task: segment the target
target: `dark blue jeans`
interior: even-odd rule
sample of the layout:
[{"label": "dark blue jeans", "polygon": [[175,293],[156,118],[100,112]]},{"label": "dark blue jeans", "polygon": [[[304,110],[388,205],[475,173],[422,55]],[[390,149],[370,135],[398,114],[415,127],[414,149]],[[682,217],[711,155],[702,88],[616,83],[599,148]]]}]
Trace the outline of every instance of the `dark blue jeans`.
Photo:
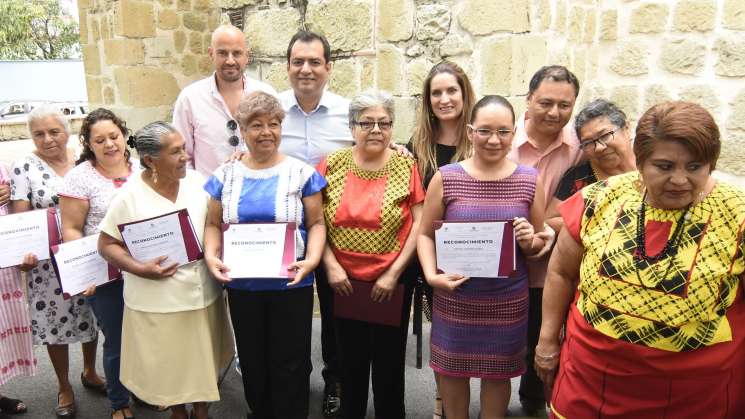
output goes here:
[{"label": "dark blue jeans", "polygon": [[120,383],[120,360],[122,327],[124,303],[123,296],[123,280],[118,280],[97,288],[95,295],[87,299],[101,327],[105,340],[103,346],[103,364],[106,380],[109,400],[114,411],[129,406],[130,392]]}]

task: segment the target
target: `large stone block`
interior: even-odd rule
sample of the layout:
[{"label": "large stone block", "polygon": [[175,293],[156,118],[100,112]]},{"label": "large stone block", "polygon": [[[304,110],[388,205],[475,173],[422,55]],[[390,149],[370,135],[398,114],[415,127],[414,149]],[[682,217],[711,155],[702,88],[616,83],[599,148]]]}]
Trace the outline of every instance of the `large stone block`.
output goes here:
[{"label": "large stone block", "polygon": [[742,177],[745,176],[745,164],[742,163],[745,161],[745,131],[739,130],[728,130],[724,136],[721,152],[717,164],[717,170],[726,172],[730,175],[741,176],[734,181],[728,181],[731,183],[738,183],[742,189],[745,184]]},{"label": "large stone block", "polygon": [[270,64],[262,64],[261,73],[261,79],[265,82],[270,84],[278,91],[283,91],[291,88],[287,74],[287,63],[283,61],[281,62],[274,62]]},{"label": "large stone block", "polygon": [[571,67],[571,61],[570,57],[569,52],[566,48],[549,48],[548,55],[547,64],[554,65],[561,65],[567,67]]},{"label": "large stone block", "polygon": [[[576,46],[572,48],[571,55],[572,61],[569,67],[571,71],[575,74],[578,79],[580,83],[580,87],[584,85],[587,78],[587,70],[589,66],[589,58],[588,49],[583,46]],[[580,91],[581,96],[585,91]]]},{"label": "large stone block", "polygon": [[583,35],[583,39],[582,39],[584,43],[592,43],[595,39],[597,27],[597,14],[594,10],[590,10],[586,12],[585,18],[585,22]]},{"label": "large stone block", "polygon": [[144,44],[142,40],[136,39],[114,39],[110,40],[104,40],[103,44],[104,48],[105,63],[108,65],[129,65],[142,64],[144,61]]},{"label": "large stone block", "polygon": [[404,95],[406,88],[404,82],[404,66],[405,60],[402,51],[393,45],[387,44],[383,44],[378,47],[377,62],[377,76],[378,88],[389,92],[395,95]]},{"label": "large stone block", "polygon": [[649,73],[649,67],[648,63],[649,57],[649,47],[645,42],[636,41],[627,41],[620,44],[617,48],[615,53],[610,62],[610,69],[617,74],[623,76],[635,76]]},{"label": "large stone block", "polygon": [[124,105],[135,107],[172,106],[180,90],[173,75],[169,72],[158,68],[141,66],[131,66],[126,67],[118,67],[114,69],[114,75],[119,94],[121,101]]},{"label": "large stone block", "polygon": [[360,90],[363,91],[375,87],[375,81],[376,69],[374,60],[369,58],[364,57],[360,59]]},{"label": "large stone block", "polygon": [[696,103],[702,106],[713,114],[716,114],[720,106],[720,102],[717,94],[710,85],[689,85],[681,88],[678,95],[679,100],[681,100]]},{"label": "large stone block", "polygon": [[173,34],[174,43],[175,51],[179,53],[182,53],[186,44],[186,35],[184,31],[174,31]]},{"label": "large stone block", "polygon": [[204,13],[191,12],[187,12],[182,15],[183,23],[184,27],[191,30],[201,32],[206,30],[207,26],[207,19],[208,15]]},{"label": "large stone block", "polygon": [[219,0],[193,0],[192,6],[192,10],[204,12],[218,7]]},{"label": "large stone block", "polygon": [[205,45],[203,41],[203,35],[198,32],[190,32],[188,41],[189,49],[193,54],[199,55],[207,53],[207,49],[209,45]]},{"label": "large stone block", "polygon": [[725,0],[722,16],[722,26],[727,29],[738,30],[745,30],[745,1],[741,0]]},{"label": "large stone block", "polygon": [[406,67],[407,87],[409,97],[410,96],[414,96],[421,95],[424,81],[433,65],[433,63],[424,58],[418,58],[408,63]]},{"label": "large stone block", "polygon": [[732,102],[731,105],[729,118],[727,122],[727,128],[731,130],[745,130],[745,89],[742,89],[736,96]]},{"label": "large stone block", "polygon": [[350,98],[354,96],[359,90],[357,80],[358,80],[357,69],[354,59],[335,60],[333,64],[333,69],[330,75],[329,84],[330,90],[342,96]]},{"label": "large stone block", "polygon": [[205,55],[201,55],[203,56],[198,57],[198,73],[201,77],[205,77],[213,72],[213,64],[209,56]]},{"label": "large stone block", "polygon": [[585,10],[579,6],[575,6],[570,9],[569,13],[567,31],[567,36],[569,41],[575,42],[579,42],[582,38],[583,28],[585,21]]},{"label": "large stone block", "polygon": [[707,50],[706,46],[702,43],[692,39],[682,38],[666,40],[661,50],[660,59],[661,67],[670,72],[675,73],[694,75],[699,74],[705,66]]},{"label": "large stone block", "polygon": [[100,17],[100,35],[101,39],[111,39],[114,32],[112,21],[108,15]]},{"label": "large stone block", "polygon": [[530,28],[529,14],[530,4],[527,0],[463,0],[460,4],[460,9],[457,17],[461,26],[470,33],[474,35],[485,35],[501,31],[510,31],[514,33],[528,32]]},{"label": "large stone block", "polygon": [[556,19],[554,23],[554,29],[557,33],[562,34],[566,31],[566,19],[567,5],[566,0],[560,0],[556,2]]},{"label": "large stone block", "polygon": [[115,103],[116,101],[114,88],[107,86],[103,88],[103,101],[105,105],[109,106]]},{"label": "large stone block", "polygon": [[99,49],[96,43],[92,43],[94,44],[83,45],[82,48],[83,61],[86,75],[101,75],[101,59]]},{"label": "large stone block", "polygon": [[263,2],[263,0],[218,0],[217,2],[219,7],[226,9],[237,8],[241,8],[244,6],[252,6],[257,4]]},{"label": "large stone block", "polygon": [[479,46],[480,54],[480,70],[481,78],[480,93],[484,95],[489,94],[500,94],[504,96],[509,95],[511,82],[512,50],[511,39],[504,37],[493,37],[483,40]]},{"label": "large stone block", "polygon": [[735,34],[719,38],[715,44],[715,49],[719,55],[715,69],[716,74],[721,76],[738,77],[745,76],[745,42],[741,34]]},{"label": "large stone block", "polygon": [[381,41],[386,41],[391,42],[407,40],[411,38],[414,30],[414,20],[415,6],[413,0],[379,0],[378,5],[377,26],[378,36]]},{"label": "large stone block", "polygon": [[86,87],[88,98],[89,106],[94,110],[94,106],[103,104],[102,85],[100,79],[95,77],[86,77]]},{"label": "large stone block", "polygon": [[661,84],[653,84],[646,87],[644,95],[643,104],[643,110],[645,111],[655,105],[661,103],[673,100],[672,96],[667,87]]},{"label": "large stone block", "polygon": [[174,42],[174,38],[170,36],[162,36],[144,40],[145,49],[146,53],[149,58],[164,58],[173,56],[175,51]]},{"label": "large stone block", "polygon": [[471,54],[473,51],[473,45],[470,39],[466,36],[462,36],[452,32],[441,42],[439,49],[439,54],[443,57],[448,57],[458,55],[462,55]]},{"label": "large stone block", "polygon": [[177,6],[177,10],[180,11],[191,11],[192,9],[192,4],[191,0],[177,0],[176,4]]},{"label": "large stone block", "polygon": [[646,3],[639,6],[632,11],[629,23],[629,33],[656,33],[665,32],[669,13],[669,9],[667,5],[659,3]]},{"label": "large stone block", "polygon": [[154,12],[153,3],[134,0],[120,0],[119,5],[118,20],[116,28],[117,35],[124,36],[131,38],[143,38],[155,36],[156,22]]},{"label": "large stone block", "polygon": [[187,53],[181,57],[180,68],[182,75],[189,77],[195,75],[197,72],[197,57],[191,54]]},{"label": "large stone block", "polygon": [[639,103],[639,90],[637,85],[626,85],[624,86],[617,86],[612,89],[610,99],[612,101],[621,109],[625,112],[628,118],[633,121],[637,120]]},{"label": "large stone block", "polygon": [[393,129],[392,138],[395,141],[399,143],[406,143],[410,140],[416,121],[416,99],[410,98],[394,98],[395,114],[396,115]]},{"label": "large stone block", "polygon": [[325,35],[334,50],[353,51],[372,48],[372,6],[370,0],[309,0],[306,11],[305,21],[309,29],[319,32]]},{"label": "large stone block", "polygon": [[552,17],[551,10],[551,5],[549,0],[539,0],[537,9],[538,11],[541,31],[545,31],[549,29],[551,24]]},{"label": "large stone block", "polygon": [[[273,9],[261,10],[248,15],[244,27],[248,44],[255,54],[282,57],[286,54],[287,43],[300,27],[300,13],[294,8],[288,9]],[[332,43],[332,49],[336,47]]]},{"label": "large stone block", "polygon": [[547,41],[545,36],[541,35],[532,35],[526,34],[513,36],[511,42],[512,51],[511,66],[511,83],[510,94],[514,96],[519,95],[526,95],[528,92],[528,86],[530,79],[537,69],[546,64],[547,54]]},{"label": "large stone block", "polygon": [[602,41],[614,41],[617,39],[618,29],[618,13],[616,9],[612,10],[606,10],[601,13],[600,24],[599,39]]},{"label": "large stone block", "polygon": [[158,28],[164,30],[169,30],[177,28],[180,24],[180,18],[178,14],[173,10],[168,9],[164,9],[158,12]]},{"label": "large stone block", "polygon": [[714,29],[716,13],[716,0],[680,0],[677,5],[674,13],[673,24],[675,30],[685,32],[695,31],[704,32]]},{"label": "large stone block", "polygon": [[[84,45],[89,43],[89,39],[88,18],[88,9],[79,8],[78,12],[79,22],[79,34],[80,44]],[[98,37],[93,39],[98,40]]]},{"label": "large stone block", "polygon": [[449,7],[442,5],[424,5],[417,8],[416,19],[416,38],[421,41],[424,40],[441,40],[445,38],[449,31],[451,18]]}]

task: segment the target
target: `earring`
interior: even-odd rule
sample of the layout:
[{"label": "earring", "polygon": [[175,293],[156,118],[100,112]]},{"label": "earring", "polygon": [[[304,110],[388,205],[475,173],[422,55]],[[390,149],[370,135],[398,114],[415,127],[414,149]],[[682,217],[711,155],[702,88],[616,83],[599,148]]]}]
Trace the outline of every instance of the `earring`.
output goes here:
[{"label": "earring", "polygon": [[157,184],[158,180],[157,171],[154,167],[152,170],[152,175],[151,177],[154,184]]},{"label": "earring", "polygon": [[643,180],[641,173],[637,172],[637,177],[638,178],[633,181],[633,186],[641,195],[645,188]]}]

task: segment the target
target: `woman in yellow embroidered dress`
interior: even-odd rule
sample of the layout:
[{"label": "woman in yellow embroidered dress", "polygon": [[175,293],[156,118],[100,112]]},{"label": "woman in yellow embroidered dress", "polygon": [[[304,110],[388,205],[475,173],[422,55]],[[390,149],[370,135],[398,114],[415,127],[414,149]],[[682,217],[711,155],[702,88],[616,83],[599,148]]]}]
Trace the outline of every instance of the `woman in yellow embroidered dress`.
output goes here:
[{"label": "woman in yellow embroidered dress", "polygon": [[[711,178],[720,150],[719,129],[710,114],[697,104],[670,101],[650,108],[638,121],[634,149],[638,170],[592,184],[565,201],[560,209],[565,223],[550,263],[543,300],[543,321],[535,359],[537,371],[548,387],[552,388],[551,415],[560,418],[742,418],[745,414],[745,300],[741,294],[745,268],[745,192]],[[565,342],[560,344],[560,330],[568,308]]]}]

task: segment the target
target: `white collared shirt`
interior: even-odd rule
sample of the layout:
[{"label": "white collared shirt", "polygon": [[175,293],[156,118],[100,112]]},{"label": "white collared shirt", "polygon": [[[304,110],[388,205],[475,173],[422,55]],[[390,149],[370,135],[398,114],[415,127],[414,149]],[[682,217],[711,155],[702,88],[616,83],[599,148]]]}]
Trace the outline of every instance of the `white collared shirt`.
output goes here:
[{"label": "white collared shirt", "polygon": [[286,115],[282,125],[282,138],[280,146],[280,151],[285,154],[314,166],[323,158],[331,153],[354,144],[349,125],[348,116],[350,100],[325,90],[317,107],[309,113],[304,112],[298,103],[293,90],[282,91],[278,96]]},{"label": "white collared shirt", "polygon": [[[182,90],[175,103],[173,118],[173,124],[184,138],[189,159],[189,167],[194,168],[206,178],[235,151],[245,147],[238,127],[234,133],[227,128],[228,121],[234,119],[218,90],[214,72],[212,75],[189,85]],[[257,91],[262,91],[277,96],[276,90],[267,84],[244,76],[244,95]],[[231,146],[228,139],[234,134],[240,139],[238,146]]]}]

